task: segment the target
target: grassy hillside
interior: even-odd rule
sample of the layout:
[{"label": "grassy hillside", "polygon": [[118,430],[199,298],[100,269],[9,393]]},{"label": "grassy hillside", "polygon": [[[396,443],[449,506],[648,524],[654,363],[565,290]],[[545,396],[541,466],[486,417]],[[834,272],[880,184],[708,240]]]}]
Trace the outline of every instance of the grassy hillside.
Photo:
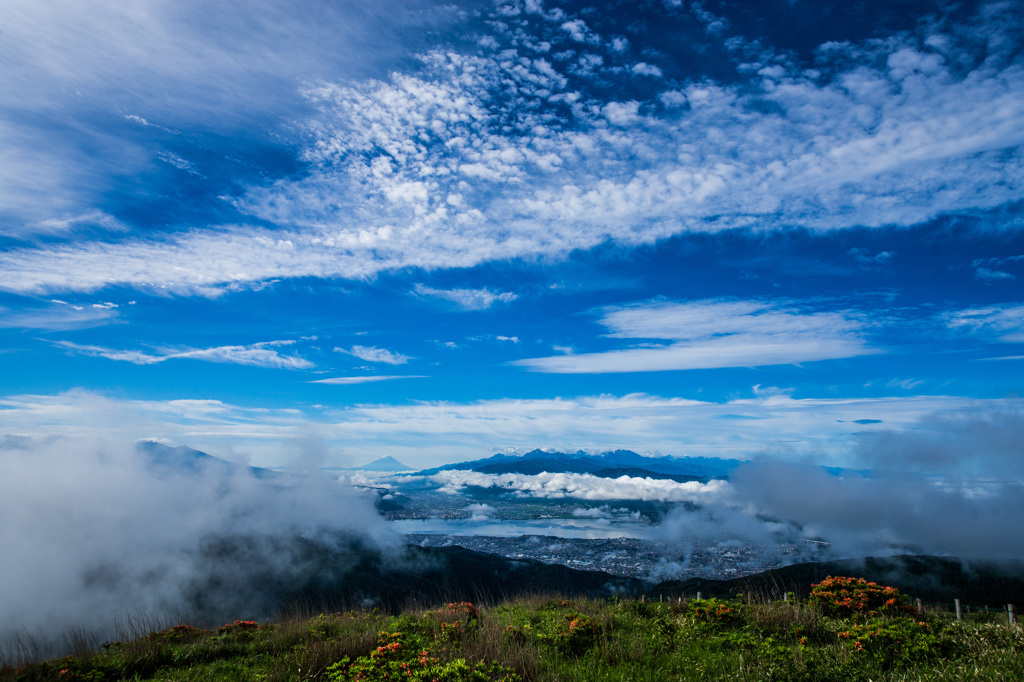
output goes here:
[{"label": "grassy hillside", "polygon": [[484,609],[462,602],[388,616],[376,611],[351,611],[272,623],[238,621],[212,630],[179,626],[132,641],[107,643],[98,651],[0,671],[0,680],[92,680],[326,680],[493,681],[558,680],[562,681],[739,679],[746,680],[1024,680],[1024,630],[1008,627],[1005,616],[975,614],[959,624],[941,613],[918,617],[897,591],[853,579],[823,581],[807,599],[784,602],[712,599],[665,602],[607,599],[520,598]]},{"label": "grassy hillside", "polygon": [[779,599],[787,591],[806,597],[811,585],[830,575],[852,576],[896,587],[902,592],[931,604],[943,604],[946,609],[952,608],[954,599],[960,599],[964,604],[979,607],[1004,607],[1007,603],[1024,604],[1024,561],[995,561],[914,555],[877,558],[873,557],[795,564],[731,580],[690,579],[683,581],[665,581],[648,590],[649,594],[671,596],[701,593],[705,596],[730,597],[738,593],[751,593]]}]

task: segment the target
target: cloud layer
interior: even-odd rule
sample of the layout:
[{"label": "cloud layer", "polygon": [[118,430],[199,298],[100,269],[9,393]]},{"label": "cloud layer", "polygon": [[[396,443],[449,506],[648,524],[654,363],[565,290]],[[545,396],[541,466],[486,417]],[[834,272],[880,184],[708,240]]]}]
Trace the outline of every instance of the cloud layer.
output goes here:
[{"label": "cloud layer", "polygon": [[57,395],[8,396],[0,400],[0,434],[45,437],[50,435],[89,436],[98,428],[127,440],[142,438],[167,439],[234,460],[244,460],[260,466],[277,466],[290,460],[288,453],[292,440],[313,434],[333,448],[334,457],[358,458],[357,465],[389,454],[418,469],[456,461],[471,460],[513,448],[551,447],[561,451],[630,449],[680,455],[748,459],[763,453],[794,462],[809,457],[820,463],[860,466],[851,449],[867,434],[881,430],[920,430],[923,417],[934,414],[938,420],[982,414],[995,410],[1020,411],[1020,400],[985,400],[940,396],[844,399],[795,399],[783,392],[760,388],[757,396],[720,403],[638,394],[526,400],[422,401],[405,404],[354,404],[346,407],[316,406],[303,409],[250,407],[213,400],[118,400],[80,390]]},{"label": "cloud layer", "polygon": [[[681,232],[732,229],[826,229],[916,225],[946,214],[984,215],[1024,196],[1021,119],[1024,114],[1024,67],[1012,47],[1023,30],[1018,16],[1007,6],[989,5],[966,24],[953,26],[935,17],[922,18],[919,33],[820,45],[809,64],[750,36],[706,34],[742,77],[736,84],[701,75],[670,80],[656,64],[631,57],[620,39],[560,10],[522,9],[520,19],[482,22],[475,48],[437,48],[418,53],[416,63],[381,78],[307,81],[300,94],[318,112],[304,123],[308,174],[250,187],[232,200],[236,209],[270,228],[245,223],[197,225],[154,240],[136,234],[108,240],[58,242],[0,254],[5,290],[26,293],[93,290],[115,284],[213,296],[227,285],[290,277],[361,278],[396,269],[465,267],[508,258],[564,255],[611,241],[626,245],[647,244]],[[628,86],[636,98],[611,100],[598,84],[627,77],[646,83]]]},{"label": "cloud layer", "polygon": [[243,466],[232,472],[215,467],[198,470],[152,467],[130,442],[95,435],[90,437],[34,439],[0,438],[0,515],[5,519],[0,535],[5,550],[0,557],[0,635],[7,646],[16,632],[52,637],[71,627],[108,635],[117,621],[152,618],[164,622],[197,607],[213,617],[233,617],[265,607],[254,597],[260,587],[244,584],[252,569],[238,566],[216,593],[201,596],[206,581],[222,568],[204,548],[241,539],[253,567],[269,576],[298,571],[292,554],[296,536],[332,543],[356,537],[387,546],[396,541],[373,507],[372,499],[353,489],[311,477],[282,484],[253,478]]},{"label": "cloud layer", "polygon": [[470,471],[443,471],[428,478],[441,485],[440,492],[456,493],[468,486],[505,489],[524,496],[551,499],[570,498],[592,500],[633,500],[714,503],[727,496],[729,485],[723,481],[713,481],[706,484],[695,482],[680,483],[669,480],[624,476],[615,479],[598,477],[588,474],[558,473],[544,473],[536,475],[514,474],[489,474]]}]

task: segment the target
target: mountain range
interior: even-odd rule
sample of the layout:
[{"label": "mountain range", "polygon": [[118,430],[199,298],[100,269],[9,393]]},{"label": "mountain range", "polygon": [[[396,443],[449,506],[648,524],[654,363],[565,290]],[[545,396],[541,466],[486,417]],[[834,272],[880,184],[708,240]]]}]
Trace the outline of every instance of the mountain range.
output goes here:
[{"label": "mountain range", "polygon": [[812,585],[830,575],[857,577],[896,587],[904,594],[949,607],[956,597],[973,608],[985,606],[996,608],[1011,603],[1024,603],[1024,580],[1021,562],[1000,563],[927,556],[901,556],[798,564],[726,581],[698,579],[665,581],[657,584],[597,571],[580,570],[530,559],[512,559],[455,546],[432,548],[411,545],[383,552],[358,540],[290,538],[277,539],[279,555],[288,557],[288,568],[273,569],[271,563],[240,561],[251,553],[253,538],[225,538],[205,548],[204,559],[210,573],[193,585],[189,607],[204,615],[229,608],[256,609],[264,616],[296,607],[335,610],[370,604],[394,613],[413,604],[427,605],[448,601],[496,603],[508,598],[525,595],[609,597],[646,595],[650,598],[694,598],[699,590],[703,597],[734,597],[741,593],[757,599],[779,599],[787,591],[806,597]]},{"label": "mountain range", "polygon": [[593,455],[582,451],[574,453],[552,452],[536,449],[522,455],[496,454],[489,458],[446,465],[417,472],[420,475],[429,475],[448,470],[464,470],[492,474],[519,474],[534,475],[542,473],[577,473],[609,478],[624,476],[670,479],[681,482],[692,481],[706,482],[710,480],[727,478],[730,472],[742,463],[740,460],[699,457],[649,457],[627,450],[617,450]]},{"label": "mountain range", "polygon": [[[674,480],[680,482],[693,481],[706,482],[713,479],[724,479],[743,461],[700,457],[649,457],[627,450],[618,450],[596,454],[579,451],[572,453],[553,452],[536,449],[521,455],[496,454],[489,458],[450,464],[417,472],[389,455],[365,465],[348,468],[329,467],[324,470],[408,473],[429,475],[448,470],[472,471],[490,474],[513,474],[568,473],[587,474],[607,478],[626,476]],[[225,475],[243,468],[258,478],[274,477],[283,473],[268,469],[236,464],[185,446],[174,447],[154,441],[140,441],[136,446],[137,450],[146,457],[148,465],[156,472],[174,471],[196,475],[205,472]]]},{"label": "mountain range", "polygon": [[928,604],[941,604],[950,609],[955,598],[968,605],[998,607],[1024,600],[1024,562],[1017,560],[996,561],[920,555],[901,555],[887,557],[872,557],[794,564],[739,578],[725,580],[693,579],[665,581],[647,590],[650,595],[693,595],[699,590],[704,597],[731,597],[741,593],[763,598],[778,599],[786,592],[792,592],[802,598],[807,596],[811,586],[830,576],[855,577],[895,587],[908,596],[921,599]]},{"label": "mountain range", "polygon": [[243,470],[258,478],[272,478],[278,476],[278,472],[268,469],[237,464],[185,446],[174,447],[155,441],[138,441],[135,446],[137,451],[144,456],[146,463],[150,470],[157,474],[175,473],[196,476],[208,474],[227,476]]}]

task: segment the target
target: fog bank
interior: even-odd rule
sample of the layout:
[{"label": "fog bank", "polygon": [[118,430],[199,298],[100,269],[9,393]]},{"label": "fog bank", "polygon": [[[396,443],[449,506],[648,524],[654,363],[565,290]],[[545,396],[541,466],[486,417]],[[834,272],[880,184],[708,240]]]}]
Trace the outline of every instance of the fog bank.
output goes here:
[{"label": "fog bank", "polygon": [[850,460],[865,469],[835,472],[807,463],[783,462],[766,458],[739,466],[730,477],[730,495],[725,504],[707,505],[696,511],[680,508],[669,514],[663,524],[664,537],[676,540],[690,538],[732,538],[766,544],[804,539],[827,540],[831,557],[919,553],[993,559],[1024,559],[1024,546],[1020,542],[1019,504],[1024,492],[1024,416],[1011,403],[1004,409],[935,413],[922,418],[905,430],[878,429],[859,434],[851,449]]},{"label": "fog bank", "polygon": [[51,636],[73,627],[100,632],[125,616],[170,617],[189,611],[230,616],[250,615],[273,606],[260,598],[261,584],[284,581],[300,570],[304,542],[337,548],[341,557],[355,542],[384,548],[401,544],[374,510],[372,495],[315,475],[255,477],[252,470],[212,458],[192,461],[190,467],[174,461],[157,462],[130,442],[101,439],[30,439],[10,437],[0,441],[0,585],[0,638],[9,640],[14,633]]}]

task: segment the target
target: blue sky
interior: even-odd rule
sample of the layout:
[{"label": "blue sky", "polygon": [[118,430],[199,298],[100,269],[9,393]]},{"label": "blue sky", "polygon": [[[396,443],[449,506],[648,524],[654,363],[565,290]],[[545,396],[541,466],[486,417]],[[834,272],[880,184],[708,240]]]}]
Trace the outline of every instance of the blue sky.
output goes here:
[{"label": "blue sky", "polygon": [[388,453],[417,468],[532,447],[587,448],[863,465],[865,436],[952,441],[973,457],[1005,463],[1006,448],[964,424],[1001,424],[999,434],[1018,433],[1024,387],[1024,55],[1024,17],[1019,3],[840,2],[402,2],[220,3],[41,3],[13,0],[0,39],[0,149],[0,436],[158,438],[261,465],[358,465]]}]

